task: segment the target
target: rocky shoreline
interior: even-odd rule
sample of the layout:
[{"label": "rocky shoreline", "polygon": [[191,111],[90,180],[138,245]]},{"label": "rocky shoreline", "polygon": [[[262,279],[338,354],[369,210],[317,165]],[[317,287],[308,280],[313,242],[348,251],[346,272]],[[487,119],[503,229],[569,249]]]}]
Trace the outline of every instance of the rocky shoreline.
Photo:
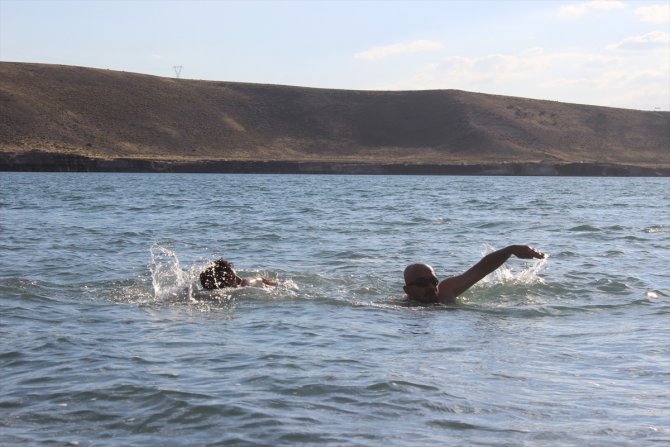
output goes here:
[{"label": "rocky shoreline", "polygon": [[363,175],[473,175],[496,176],[609,176],[624,177],[629,176],[662,177],[670,176],[670,168],[654,168],[626,165],[587,163],[490,163],[474,164],[394,163],[382,164],[347,162],[307,161],[198,160],[186,161],[127,158],[104,159],[74,155],[32,151],[25,153],[0,153],[0,171],[19,172],[115,172],[138,173],[233,173],[286,174],[340,174]]}]

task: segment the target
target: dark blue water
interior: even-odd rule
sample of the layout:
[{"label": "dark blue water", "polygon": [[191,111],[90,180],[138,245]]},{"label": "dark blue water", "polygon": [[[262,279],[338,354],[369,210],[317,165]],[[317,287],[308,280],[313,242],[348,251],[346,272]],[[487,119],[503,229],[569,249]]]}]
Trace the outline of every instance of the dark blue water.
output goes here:
[{"label": "dark blue water", "polygon": [[[490,445],[565,446],[668,445],[670,434],[670,180],[649,178],[443,177],[0,173],[0,445],[233,445],[237,446],[284,445]],[[402,292],[402,271],[409,262],[432,263],[440,277],[463,272],[489,250],[515,243],[531,244],[551,255],[546,261],[512,261],[467,292],[457,306],[406,307]],[[197,273],[216,256],[231,259],[243,276],[267,275],[279,279],[279,286],[210,292],[199,289]]]}]

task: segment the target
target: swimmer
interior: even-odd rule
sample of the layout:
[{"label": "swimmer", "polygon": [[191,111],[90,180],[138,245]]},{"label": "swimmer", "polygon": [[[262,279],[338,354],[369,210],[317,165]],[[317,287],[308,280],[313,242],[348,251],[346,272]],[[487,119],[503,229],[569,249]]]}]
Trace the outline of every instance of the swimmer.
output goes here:
[{"label": "swimmer", "polygon": [[433,269],[430,265],[419,263],[408,265],[404,271],[404,278],[405,284],[403,288],[408,299],[424,303],[432,303],[455,304],[456,298],[476,283],[503,265],[512,255],[521,259],[545,259],[545,254],[531,247],[522,245],[512,245],[484,256],[479,262],[462,274],[439,281]]},{"label": "swimmer", "polygon": [[219,259],[214,261],[214,265],[207,268],[200,274],[200,280],[201,284],[204,289],[234,288],[238,287],[253,286],[257,287],[265,285],[276,286],[277,282],[270,278],[265,277],[243,278],[237,275],[233,264],[224,259]]}]

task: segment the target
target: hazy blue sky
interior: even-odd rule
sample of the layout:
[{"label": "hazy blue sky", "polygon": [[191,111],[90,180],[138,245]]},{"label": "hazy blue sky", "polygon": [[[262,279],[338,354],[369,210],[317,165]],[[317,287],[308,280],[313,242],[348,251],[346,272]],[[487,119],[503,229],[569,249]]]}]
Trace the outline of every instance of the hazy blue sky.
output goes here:
[{"label": "hazy blue sky", "polygon": [[379,90],[455,89],[580,103],[650,110],[670,110],[670,4],[669,0],[643,1],[314,1],[62,1],[0,0],[0,60],[85,66],[174,77],[173,66],[182,65],[182,78],[280,84],[327,88]]}]

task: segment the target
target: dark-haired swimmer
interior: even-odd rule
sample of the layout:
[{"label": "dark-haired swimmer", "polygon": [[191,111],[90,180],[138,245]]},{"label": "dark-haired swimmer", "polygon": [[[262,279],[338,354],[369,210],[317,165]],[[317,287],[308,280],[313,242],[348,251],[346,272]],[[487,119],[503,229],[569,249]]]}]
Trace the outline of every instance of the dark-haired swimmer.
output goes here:
[{"label": "dark-haired swimmer", "polygon": [[276,281],[266,277],[244,278],[238,276],[232,263],[224,259],[219,259],[214,261],[213,265],[205,269],[200,275],[200,281],[203,288],[206,289],[232,288],[250,286],[277,285]]},{"label": "dark-haired swimmer", "polygon": [[409,299],[424,303],[433,303],[454,304],[456,298],[480,280],[500,267],[513,255],[518,258],[525,259],[541,259],[545,257],[544,253],[540,252],[529,246],[519,245],[512,245],[493,252],[483,257],[479,262],[462,274],[439,281],[433,269],[430,265],[419,263],[408,265],[404,271],[404,278],[405,284],[403,288]]}]

